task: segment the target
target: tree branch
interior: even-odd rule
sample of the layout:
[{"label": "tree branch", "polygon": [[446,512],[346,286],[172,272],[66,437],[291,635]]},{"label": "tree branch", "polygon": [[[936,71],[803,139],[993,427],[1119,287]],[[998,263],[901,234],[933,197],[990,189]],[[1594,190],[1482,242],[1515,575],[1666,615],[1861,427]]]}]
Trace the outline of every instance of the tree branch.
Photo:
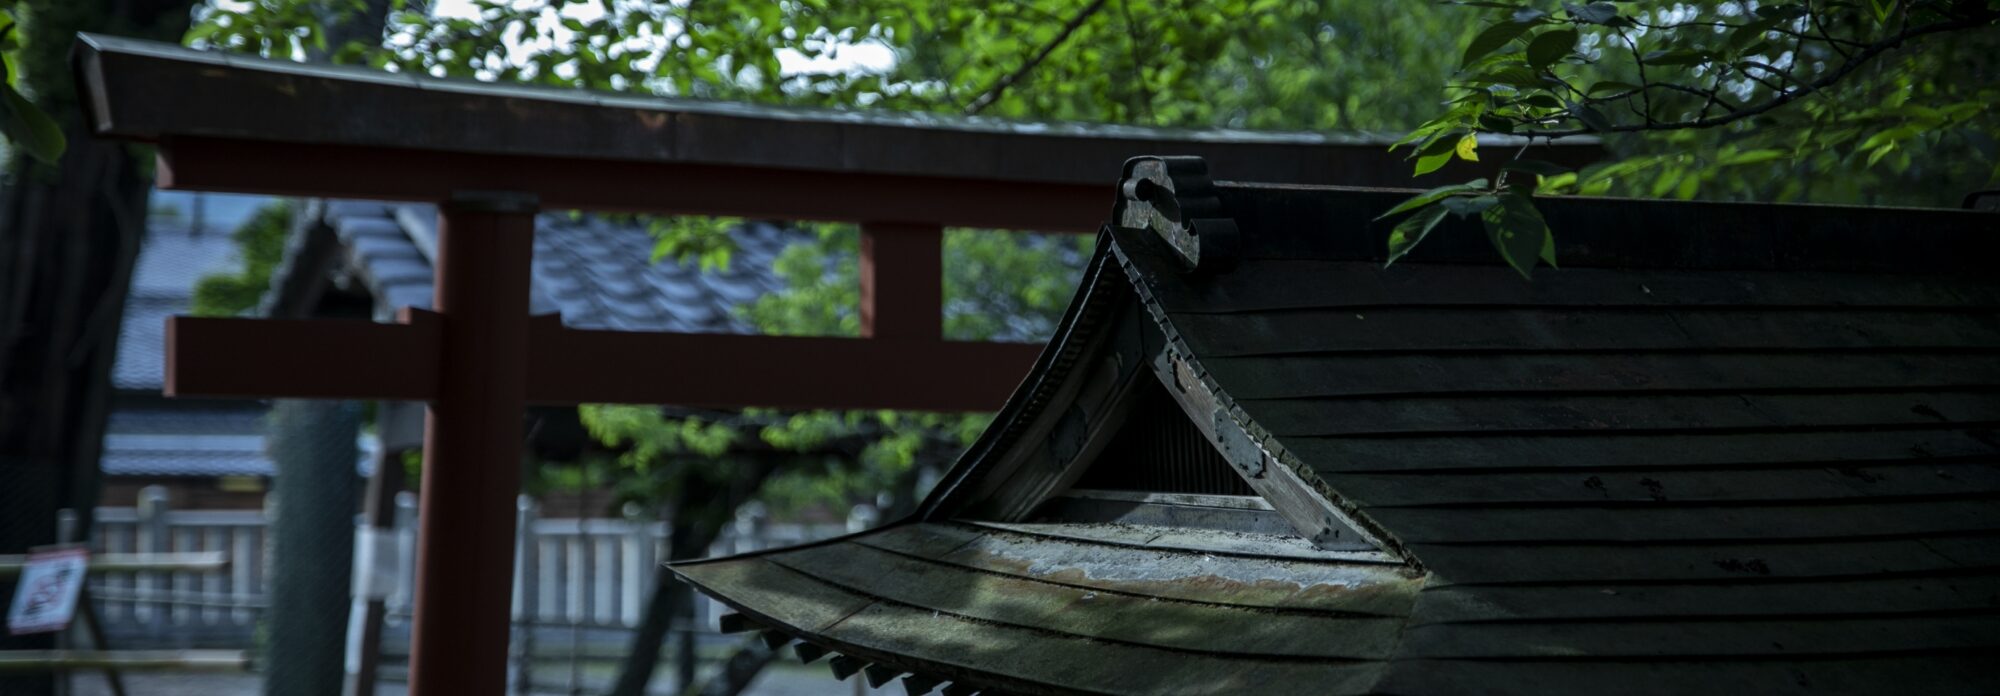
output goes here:
[{"label": "tree branch", "polygon": [[1711,128],[1731,123],[1767,112],[1834,85],[1865,63],[1883,53],[1899,47],[1908,40],[1927,35],[1979,27],[1993,23],[2000,14],[1988,12],[1955,20],[1931,24],[1905,30],[1884,40],[1868,45],[1855,53],[1852,59],[1843,62],[1838,68],[1810,83],[1800,83],[1796,89],[1781,90],[1777,96],[1762,104],[1746,105],[1739,110],[1718,116],[1677,122],[1617,125],[1606,129],[1582,128],[1514,133],[1522,136],[1551,138],[1599,133],[1638,132]]},{"label": "tree branch", "polygon": [[1107,0],[1093,0],[1090,4],[1083,8],[1064,25],[1055,37],[1037,51],[1034,55],[1015,70],[992,83],[966,107],[965,113],[971,116],[978,113],[998,100],[1007,89],[1038,66],[1063,43],[1091,16],[1103,7]]}]

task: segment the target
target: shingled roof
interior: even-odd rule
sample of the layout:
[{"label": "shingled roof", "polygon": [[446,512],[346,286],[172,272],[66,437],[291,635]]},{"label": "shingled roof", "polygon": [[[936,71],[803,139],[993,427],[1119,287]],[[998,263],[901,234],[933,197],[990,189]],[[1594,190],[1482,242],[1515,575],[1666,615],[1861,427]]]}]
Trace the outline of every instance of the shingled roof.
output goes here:
[{"label": "shingled roof", "polygon": [[809,659],[833,652],[836,675],[862,671],[876,684],[905,675],[913,694],[951,681],[955,693],[1961,693],[1993,690],[2000,621],[2000,280],[1987,267],[2000,249],[2000,217],[1980,212],[1544,198],[1563,268],[1526,281],[1500,264],[1476,222],[1448,221],[1410,258],[1382,267],[1385,224],[1371,221],[1412,192],[1208,182],[1199,161],[1137,160],[1070,314],[1022,387],[916,516],[879,530],[816,544],[676,565],[683,578],[742,613],[724,627],[761,629]]},{"label": "shingled roof", "polygon": [[[732,233],[738,249],[727,268],[708,268],[665,260],[654,264],[648,256],[654,242],[644,225],[554,213],[538,217],[534,245],[530,311],[540,314],[560,314],[564,325],[574,328],[703,333],[755,333],[755,329],[735,311],[765,294],[784,290],[784,281],[772,271],[773,262],[788,244],[807,240],[810,234],[762,222],[744,223]],[[436,214],[434,206],[353,201],[327,201],[312,209],[317,221],[331,230],[344,256],[342,267],[374,297],[377,317],[386,319],[402,307],[431,308]]]}]

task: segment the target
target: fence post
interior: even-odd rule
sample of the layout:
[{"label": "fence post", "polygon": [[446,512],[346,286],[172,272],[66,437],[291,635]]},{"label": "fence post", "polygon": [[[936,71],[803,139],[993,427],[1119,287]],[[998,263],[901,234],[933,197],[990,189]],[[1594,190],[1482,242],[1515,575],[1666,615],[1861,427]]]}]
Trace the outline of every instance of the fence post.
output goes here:
[{"label": "fence post", "polygon": [[515,673],[514,678],[514,693],[524,695],[532,693],[532,668],[536,622],[539,615],[539,543],[535,536],[535,523],[538,517],[538,502],[530,496],[524,494],[517,497],[516,543],[513,616],[516,629],[514,644]]},{"label": "fence post", "polygon": [[407,614],[410,610],[414,589],[415,551],[418,496],[410,491],[398,492],[395,498],[394,526],[397,542],[397,584],[388,604],[393,613]]},{"label": "fence post", "polygon": [[651,594],[650,584],[655,574],[654,538],[651,531],[652,521],[646,516],[647,508],[636,503],[627,502],[623,510],[628,527],[623,542],[626,546],[623,571],[620,623],[628,628],[636,628],[639,624],[646,600]]},{"label": "fence post", "polygon": [[[165,553],[170,551],[170,531],[168,523],[169,505],[168,491],[162,486],[153,485],[141,488],[137,503],[138,550],[143,553]],[[150,638],[162,638],[166,633],[168,606],[165,600],[165,577],[156,570],[140,574],[138,597],[144,600],[136,604],[135,612],[142,611]]]}]

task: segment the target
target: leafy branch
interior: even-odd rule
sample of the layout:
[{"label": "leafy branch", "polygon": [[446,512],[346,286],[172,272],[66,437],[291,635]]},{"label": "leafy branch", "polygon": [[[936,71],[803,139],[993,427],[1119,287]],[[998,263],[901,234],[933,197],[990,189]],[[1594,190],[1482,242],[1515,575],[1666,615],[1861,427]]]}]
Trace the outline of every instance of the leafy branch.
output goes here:
[{"label": "leafy branch", "polygon": [[[1743,2],[1690,7],[1672,4],[1626,14],[1611,2],[1564,3],[1560,16],[1519,2],[1457,2],[1500,14],[1466,46],[1447,111],[1419,126],[1393,147],[1411,146],[1417,175],[1433,172],[1456,158],[1476,162],[1480,134],[1502,134],[1542,140],[1582,135],[1672,133],[1767,122],[1777,112],[1853,79],[1858,69],[1923,37],[2000,26],[2000,3],[1953,0],[1873,0],[1865,6],[1851,2]],[[1600,192],[1613,178],[1633,174],[1635,166],[1676,161],[1686,154],[1647,156],[1575,173],[1546,163],[1510,163],[1490,185],[1485,179],[1431,190],[1396,208],[1391,214],[1412,213],[1389,234],[1389,263],[1405,256],[1446,214],[1479,215],[1501,256],[1525,278],[1539,260],[1555,265],[1552,233],[1533,208],[1533,193]],[[1870,167],[1928,129],[1962,123],[1991,109],[1991,103],[1969,100],[1940,109],[1892,108],[1904,122],[1881,128],[1860,144]],[[1754,165],[1794,156],[1779,148],[1739,148],[1732,145],[1704,158],[1710,168]],[[1694,196],[1701,177],[1660,178],[1651,195]],[[1858,137],[1858,118],[1834,117],[1841,140]],[[1821,120],[1842,107],[1822,105],[1816,111]],[[1629,71],[1618,66],[1611,56],[1628,55]],[[1508,173],[1535,179],[1506,184]],[[1853,106],[1855,116],[1879,111]]]},{"label": "leafy branch", "polygon": [[24,96],[17,89],[20,77],[17,58],[20,47],[18,32],[19,25],[13,12],[14,0],[0,1],[0,136],[33,159],[49,165],[57,164],[66,148],[66,139],[59,124],[47,113]]},{"label": "leafy branch", "polygon": [[965,114],[975,115],[997,101],[1009,87],[1030,73],[1073,35],[1086,21],[1106,4],[1106,0],[1093,0],[1064,23],[1055,36],[1037,50],[1035,54],[1013,71],[1001,77],[979,93],[966,107]]}]

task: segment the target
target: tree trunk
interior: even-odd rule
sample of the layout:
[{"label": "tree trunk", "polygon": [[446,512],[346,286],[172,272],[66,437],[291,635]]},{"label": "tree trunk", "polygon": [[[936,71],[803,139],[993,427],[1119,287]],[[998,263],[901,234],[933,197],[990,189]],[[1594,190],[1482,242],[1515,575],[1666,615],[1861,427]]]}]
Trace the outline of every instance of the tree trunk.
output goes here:
[{"label": "tree trunk", "polygon": [[736,696],[746,689],[757,674],[777,656],[777,652],[766,645],[760,637],[752,637],[741,644],[724,663],[715,676],[699,685],[684,692],[704,696]]},{"label": "tree trunk", "polygon": [[[738,507],[750,500],[774,471],[785,455],[769,454],[727,459],[711,463],[731,476],[722,486],[710,482],[691,467],[683,474],[681,487],[673,502],[669,554],[671,561],[699,558],[733,518]],[[656,569],[655,587],[642,622],[635,634],[610,696],[643,696],[657,664],[660,650],[677,617],[685,627],[692,615],[693,592],[663,565]],[[679,693],[684,693],[693,681],[693,633],[680,632],[676,644]]]},{"label": "tree trunk", "polygon": [[[99,489],[98,462],[111,392],[109,378],[132,269],[143,233],[151,171],[123,144],[100,142],[89,137],[75,99],[66,57],[76,31],[102,31],[173,40],[186,30],[189,2],[153,0],[70,2],[47,1],[18,4],[21,85],[61,125],[69,145],[57,167],[38,164],[17,153],[6,164],[0,197],[0,425],[0,553],[22,553],[31,547],[56,542],[56,510],[67,507],[78,511],[79,537],[89,534]],[[50,674],[0,675],[0,694],[52,693],[56,682]],[[54,647],[51,634],[0,637],[0,650]],[[11,581],[0,583],[0,596],[12,596]]]},{"label": "tree trunk", "polygon": [[274,403],[271,419],[275,511],[272,549],[269,610],[265,614],[269,640],[264,657],[266,694],[338,696],[343,692],[345,646],[353,559],[354,513],[358,489],[356,436],[360,425],[353,405],[331,401],[281,400]]}]

